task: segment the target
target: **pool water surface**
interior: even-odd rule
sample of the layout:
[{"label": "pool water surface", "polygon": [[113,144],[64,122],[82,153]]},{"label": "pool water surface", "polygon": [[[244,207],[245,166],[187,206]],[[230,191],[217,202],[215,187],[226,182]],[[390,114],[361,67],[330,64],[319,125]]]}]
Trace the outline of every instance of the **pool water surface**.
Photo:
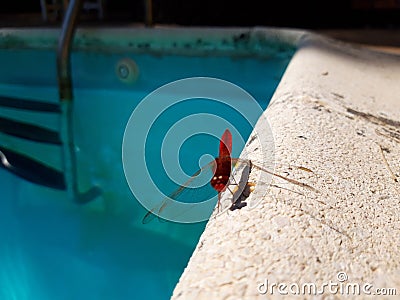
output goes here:
[{"label": "pool water surface", "polygon": [[[0,169],[1,198],[0,209],[0,299],[168,299],[185,267],[206,223],[185,224],[154,221],[148,224],[141,223],[146,211],[131,193],[124,175],[121,156],[125,127],[136,106],[152,91],[175,80],[198,76],[218,78],[237,85],[252,95],[265,110],[290,58],[270,58],[155,55],[121,53],[116,54],[73,52],[72,67],[74,90],[74,126],[80,187],[84,189],[94,184],[99,185],[104,193],[100,198],[84,206],[77,206],[68,200],[65,192],[34,185]],[[55,59],[54,51],[2,49],[0,53],[0,95],[58,103],[58,98]],[[226,105],[207,99],[196,98],[185,101],[168,109],[155,120],[146,141],[146,158],[150,175],[163,192],[170,193],[177,187],[163,170],[160,154],[163,137],[174,124],[187,116],[203,113],[216,115],[230,122],[246,141],[253,127],[237,113]],[[218,153],[218,139],[208,135],[200,135],[187,139],[178,155],[181,166],[188,175],[199,169],[198,159],[206,153],[215,157]],[[24,141],[0,133],[0,145],[31,156],[61,169],[61,155],[58,147]],[[27,121],[49,128],[57,128],[58,120],[53,116],[0,108],[0,116]],[[128,58],[135,62],[139,70],[138,80],[129,84],[120,79],[116,71],[117,62]],[[220,136],[225,129],[222,125],[215,125],[215,135]],[[239,156],[243,145],[234,145],[233,156]],[[140,169],[137,183],[144,187],[148,182],[140,180]],[[138,141],[138,147],[143,146],[143,141]]]}]

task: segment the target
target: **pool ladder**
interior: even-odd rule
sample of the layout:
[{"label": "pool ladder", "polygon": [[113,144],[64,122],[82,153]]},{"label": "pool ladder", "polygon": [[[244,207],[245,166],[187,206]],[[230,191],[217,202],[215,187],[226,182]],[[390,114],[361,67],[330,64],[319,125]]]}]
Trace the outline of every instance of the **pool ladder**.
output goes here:
[{"label": "pool ladder", "polygon": [[66,190],[70,198],[76,203],[82,204],[87,203],[101,195],[100,187],[94,186],[84,193],[80,192],[78,186],[76,160],[73,132],[73,117],[72,113],[73,101],[70,59],[71,42],[73,37],[79,12],[82,6],[82,0],[71,0],[68,7],[63,23],[57,51],[57,62],[59,97],[60,102],[56,104],[34,100],[29,100],[12,97],[0,97],[0,107],[43,113],[51,113],[60,115],[60,130],[56,131],[36,125],[7,118],[0,117],[0,132],[10,136],[34,142],[60,146],[62,151],[63,159],[63,170],[60,171],[31,157],[0,146],[0,166],[20,177],[33,183],[60,190]]}]

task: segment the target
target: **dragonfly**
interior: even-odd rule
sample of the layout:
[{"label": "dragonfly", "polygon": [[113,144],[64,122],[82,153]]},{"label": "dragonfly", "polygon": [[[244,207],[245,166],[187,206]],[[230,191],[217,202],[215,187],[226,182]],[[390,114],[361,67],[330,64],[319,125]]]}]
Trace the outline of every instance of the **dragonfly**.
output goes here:
[{"label": "dragonfly", "polygon": [[[228,189],[233,196],[234,192],[229,188],[230,177],[234,181],[236,180],[231,176],[232,172],[232,167],[239,164],[242,164],[246,166],[250,169],[255,168],[291,183],[297,185],[313,190],[315,189],[307,184],[284,176],[273,172],[255,164],[252,161],[244,159],[231,157],[232,149],[232,135],[229,129],[226,129],[220,139],[219,148],[219,155],[212,161],[200,169],[194,174],[190,178],[187,182],[182,185],[155,207],[147,212],[142,221],[143,224],[149,223],[155,216],[160,216],[163,210],[165,210],[171,202],[171,199],[176,199],[183,193],[190,188],[190,186],[199,174],[208,169],[212,170],[212,175],[210,182],[211,187],[218,193],[217,212],[219,212],[221,201],[221,195]],[[237,202],[232,201],[232,205],[231,209],[235,209],[239,208]],[[238,182],[233,182],[234,185],[239,186]],[[309,169],[301,167],[304,171]]]}]

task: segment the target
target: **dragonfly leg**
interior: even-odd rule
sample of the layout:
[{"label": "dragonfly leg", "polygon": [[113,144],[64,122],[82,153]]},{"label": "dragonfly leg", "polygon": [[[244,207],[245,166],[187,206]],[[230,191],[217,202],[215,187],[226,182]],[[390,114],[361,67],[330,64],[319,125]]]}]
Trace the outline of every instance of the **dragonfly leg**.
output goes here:
[{"label": "dragonfly leg", "polygon": [[217,213],[219,213],[220,209],[220,203],[221,197],[221,193],[218,193],[218,198],[217,209]]},{"label": "dragonfly leg", "polygon": [[232,176],[232,180],[234,181],[234,185],[238,185],[238,184],[235,178]]}]

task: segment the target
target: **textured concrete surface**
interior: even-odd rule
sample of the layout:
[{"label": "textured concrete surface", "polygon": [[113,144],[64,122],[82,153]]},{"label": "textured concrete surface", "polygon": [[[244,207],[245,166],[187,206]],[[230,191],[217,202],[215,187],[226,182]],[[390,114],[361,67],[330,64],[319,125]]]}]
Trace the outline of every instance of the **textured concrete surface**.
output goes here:
[{"label": "textured concrete surface", "polygon": [[[257,185],[251,197],[262,197],[260,204],[255,208],[246,207],[232,212],[220,214],[210,220],[189,263],[174,292],[172,299],[261,299],[279,297],[276,286],[273,293],[259,294],[259,288],[262,292],[268,279],[269,289],[273,283],[297,284],[314,283],[320,291],[323,284],[331,281],[339,286],[342,279],[342,287],[350,283],[359,284],[361,290],[359,298],[367,298],[362,289],[367,283],[366,292],[376,293],[376,288],[397,288],[397,296],[386,296],[382,298],[396,299],[400,298],[400,56],[381,53],[308,34],[298,43],[298,48],[265,114],[272,128],[275,140],[276,172],[312,186],[314,190],[275,178],[272,185]],[[325,294],[313,295],[306,294],[299,298],[334,299],[343,297],[344,293],[331,293],[326,290]],[[250,158],[256,160],[255,143],[249,143]],[[264,130],[260,122],[252,133],[262,135]],[[288,296],[293,295],[287,287]]]}]

